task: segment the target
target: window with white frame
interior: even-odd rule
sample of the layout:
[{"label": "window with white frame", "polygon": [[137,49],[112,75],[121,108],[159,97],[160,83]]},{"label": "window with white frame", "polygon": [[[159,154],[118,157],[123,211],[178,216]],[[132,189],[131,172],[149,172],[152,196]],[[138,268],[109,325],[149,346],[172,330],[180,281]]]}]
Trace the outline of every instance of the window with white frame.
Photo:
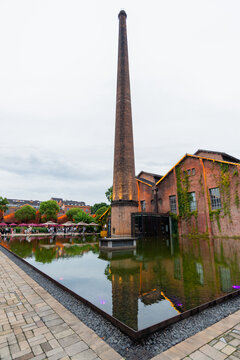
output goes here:
[{"label": "window with white frame", "polygon": [[221,209],[221,202],[220,191],[218,187],[216,188],[209,189],[210,194],[211,206],[212,210],[219,209]]},{"label": "window with white frame", "polygon": [[189,193],[190,195],[190,205],[189,203],[190,207],[190,211],[195,211],[197,208],[196,196],[195,192],[191,192]]},{"label": "window with white frame", "polygon": [[177,213],[176,197],[176,196],[177,195],[171,195],[170,197],[169,195],[170,208],[170,212],[175,213]]},{"label": "window with white frame", "polygon": [[146,209],[146,203],[144,199],[142,202],[141,200],[141,210],[143,213]]}]

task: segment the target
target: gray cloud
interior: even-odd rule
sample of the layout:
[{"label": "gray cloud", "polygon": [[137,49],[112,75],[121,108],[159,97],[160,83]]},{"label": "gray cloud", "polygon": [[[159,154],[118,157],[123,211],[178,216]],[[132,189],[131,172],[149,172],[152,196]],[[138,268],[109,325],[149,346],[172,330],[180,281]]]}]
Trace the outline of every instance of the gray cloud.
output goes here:
[{"label": "gray cloud", "polygon": [[[101,169],[88,166],[88,159],[82,159],[77,156],[78,160],[71,158],[68,159],[66,155],[62,157],[61,155],[54,152],[44,152],[39,149],[35,149],[18,147],[16,149],[16,153],[8,154],[10,153],[2,153],[0,160],[0,168],[2,171],[6,171],[12,174],[23,176],[43,176],[55,178],[61,180],[70,179],[73,181],[93,181],[98,176],[100,180],[110,169]],[[60,161],[59,158],[63,157]]]},{"label": "gray cloud", "polygon": [[0,168],[1,187],[4,196],[17,198],[38,199],[43,200],[54,196],[82,200],[92,204],[99,198],[105,202],[105,191],[111,184],[108,179],[111,179],[112,173],[112,169],[100,163],[93,166],[94,162],[83,153],[81,157],[77,155],[68,158],[68,155],[60,156],[58,152],[45,151],[36,148],[26,147],[20,147],[16,148],[16,155],[11,147],[1,147]]},{"label": "gray cloud", "polygon": [[[164,174],[187,152],[193,153],[199,148],[224,151],[239,158],[240,76],[240,50],[237,45],[240,35],[240,25],[239,20],[240,4],[238,0],[231,0],[231,6],[225,1],[219,0],[195,2],[191,0],[151,1],[151,6],[142,0],[101,0],[93,0],[83,3],[76,0],[69,2],[65,0],[37,1],[2,0],[0,4],[0,33],[5,35],[0,38],[1,51],[0,64],[0,183],[1,195],[23,198],[46,198],[53,195],[92,202],[105,201],[105,189],[112,184],[113,147],[114,137],[117,56],[118,32],[118,12],[123,6],[128,14],[127,19],[136,164],[136,174],[142,170]],[[80,20],[78,15],[84,13]]]},{"label": "gray cloud", "polygon": [[72,166],[66,161],[62,161],[55,159],[47,158],[49,159],[43,158],[40,153],[40,156],[35,155],[31,155],[24,157],[18,155],[6,156],[8,155],[3,155],[0,160],[0,166],[2,170],[9,172],[13,174],[25,176],[44,176],[51,177],[59,179],[70,179],[75,180],[80,178],[82,180],[91,181],[93,174],[90,175],[89,173],[85,172],[78,168],[76,169]]}]

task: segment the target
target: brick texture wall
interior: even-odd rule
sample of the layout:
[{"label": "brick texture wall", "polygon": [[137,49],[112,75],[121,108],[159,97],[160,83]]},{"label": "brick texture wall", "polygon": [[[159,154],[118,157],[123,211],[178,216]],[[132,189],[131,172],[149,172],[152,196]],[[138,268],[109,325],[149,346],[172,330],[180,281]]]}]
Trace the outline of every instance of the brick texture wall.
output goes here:
[{"label": "brick texture wall", "polygon": [[[204,160],[200,158],[188,156],[178,165],[182,180],[184,177],[184,171],[189,171],[188,179],[189,181],[189,192],[195,192],[197,204],[197,216],[191,216],[189,220],[184,219],[180,219],[179,224],[179,229],[182,234],[186,234],[190,232],[209,233],[209,235],[222,236],[227,236],[240,235],[240,203],[238,207],[236,199],[240,198],[240,175],[239,166],[230,164],[226,164],[216,161]],[[177,216],[179,213],[178,209],[177,178],[176,166],[158,185],[158,208],[160,213],[168,213],[170,210],[169,196],[176,195],[177,199]],[[222,208],[218,211],[214,211],[211,206],[209,189],[218,187],[220,189]]]}]

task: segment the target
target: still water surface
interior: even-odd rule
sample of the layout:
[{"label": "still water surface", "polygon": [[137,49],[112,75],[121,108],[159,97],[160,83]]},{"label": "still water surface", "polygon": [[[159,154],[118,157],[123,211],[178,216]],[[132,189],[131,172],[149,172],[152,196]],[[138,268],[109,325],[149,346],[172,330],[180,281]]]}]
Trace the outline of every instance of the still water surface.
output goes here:
[{"label": "still water surface", "polygon": [[240,240],[232,239],[183,239],[178,240],[160,239],[152,239],[138,240],[137,249],[133,251],[107,252],[99,251],[97,239],[93,237],[59,237],[17,238],[10,238],[0,239],[0,244],[9,249],[45,273],[135,330],[141,330],[147,327],[172,317],[180,313],[233,291],[240,286]]}]

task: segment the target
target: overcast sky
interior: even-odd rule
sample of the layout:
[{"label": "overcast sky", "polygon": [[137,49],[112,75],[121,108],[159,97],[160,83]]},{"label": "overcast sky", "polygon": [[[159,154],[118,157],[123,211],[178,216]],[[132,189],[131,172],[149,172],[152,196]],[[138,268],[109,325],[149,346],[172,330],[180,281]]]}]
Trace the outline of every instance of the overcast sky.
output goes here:
[{"label": "overcast sky", "polygon": [[122,8],[128,13],[127,21],[135,152],[136,174],[143,170],[164,175],[185,153],[193,153],[199,148],[226,152],[240,158],[239,133],[240,107],[240,20],[240,0],[151,0],[147,2],[142,0],[0,0],[0,135],[0,196],[11,198],[46,200],[53,196],[82,201],[90,205],[105,200],[105,191],[112,183],[118,36],[118,13]]}]

